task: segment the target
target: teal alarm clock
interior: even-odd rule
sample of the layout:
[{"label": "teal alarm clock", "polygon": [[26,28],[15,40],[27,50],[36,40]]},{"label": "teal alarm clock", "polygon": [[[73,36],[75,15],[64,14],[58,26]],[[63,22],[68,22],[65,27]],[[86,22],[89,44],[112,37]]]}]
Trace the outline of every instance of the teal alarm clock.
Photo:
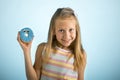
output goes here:
[{"label": "teal alarm clock", "polygon": [[27,27],[22,29],[21,28],[20,35],[20,39],[24,42],[28,43],[28,42],[32,41],[32,40],[34,36],[32,29],[31,29]]}]

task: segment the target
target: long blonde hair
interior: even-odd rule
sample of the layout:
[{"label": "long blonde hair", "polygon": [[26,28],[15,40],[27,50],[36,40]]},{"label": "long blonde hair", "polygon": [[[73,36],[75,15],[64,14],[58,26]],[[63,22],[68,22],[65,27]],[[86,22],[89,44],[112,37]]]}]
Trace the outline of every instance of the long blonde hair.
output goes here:
[{"label": "long blonde hair", "polygon": [[73,48],[74,57],[75,61],[74,59],[74,66],[75,70],[79,70],[77,69],[79,68],[83,65],[84,61],[83,56],[83,50],[81,42],[80,28],[78,20],[74,12],[71,8],[58,8],[56,12],[54,14],[51,19],[50,24],[48,35],[48,39],[46,47],[45,55],[43,56],[45,57],[44,60],[45,63],[48,59],[50,55],[50,51],[52,47],[53,48],[55,46],[56,42],[56,38],[54,34],[55,28],[55,23],[56,19],[60,18],[64,18],[62,19],[67,18],[74,16],[73,17],[75,18],[76,22],[76,38],[74,42],[72,43],[70,47],[71,47],[72,50]]}]

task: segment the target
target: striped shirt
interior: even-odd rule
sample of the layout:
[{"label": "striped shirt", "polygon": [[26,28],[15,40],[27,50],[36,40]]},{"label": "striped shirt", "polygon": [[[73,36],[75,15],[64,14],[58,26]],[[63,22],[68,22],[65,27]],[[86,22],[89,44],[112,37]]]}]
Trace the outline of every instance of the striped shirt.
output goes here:
[{"label": "striped shirt", "polygon": [[[73,65],[74,61],[74,57],[72,53],[70,52],[72,51],[69,51],[62,49],[58,47],[54,48],[56,49],[52,49],[50,57],[47,63],[43,68],[42,71],[41,80],[77,80],[78,76],[78,72],[74,71],[74,66]],[[71,58],[70,56],[71,56],[72,56]],[[69,60],[69,56],[70,58]]]}]

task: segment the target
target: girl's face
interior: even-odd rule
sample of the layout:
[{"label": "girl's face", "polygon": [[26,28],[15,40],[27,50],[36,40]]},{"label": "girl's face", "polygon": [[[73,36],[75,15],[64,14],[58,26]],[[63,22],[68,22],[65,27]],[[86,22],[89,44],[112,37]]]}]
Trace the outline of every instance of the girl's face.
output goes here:
[{"label": "girl's face", "polygon": [[63,47],[64,48],[68,48],[75,39],[76,37],[76,29],[75,25],[76,27],[76,22],[74,18],[72,17],[70,18],[62,19],[58,18],[56,21],[55,26],[55,32],[56,38],[59,43],[59,45]]}]

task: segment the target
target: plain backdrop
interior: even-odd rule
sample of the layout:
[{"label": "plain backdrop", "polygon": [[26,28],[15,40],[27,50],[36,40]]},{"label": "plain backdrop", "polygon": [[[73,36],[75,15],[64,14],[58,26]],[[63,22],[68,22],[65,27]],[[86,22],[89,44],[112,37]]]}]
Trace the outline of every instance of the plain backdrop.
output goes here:
[{"label": "plain backdrop", "polygon": [[47,41],[47,37],[50,20],[57,8],[65,7],[69,7],[73,9],[78,17],[81,29],[82,42],[83,46],[87,53],[87,64],[85,72],[85,80],[120,80],[120,0],[0,0],[0,80],[26,80],[25,69],[24,59],[23,52],[17,41],[17,34],[22,28],[27,27],[31,28],[33,31],[35,36],[33,42],[31,52],[32,61],[34,64],[34,58],[36,50],[37,47],[39,43]]}]

